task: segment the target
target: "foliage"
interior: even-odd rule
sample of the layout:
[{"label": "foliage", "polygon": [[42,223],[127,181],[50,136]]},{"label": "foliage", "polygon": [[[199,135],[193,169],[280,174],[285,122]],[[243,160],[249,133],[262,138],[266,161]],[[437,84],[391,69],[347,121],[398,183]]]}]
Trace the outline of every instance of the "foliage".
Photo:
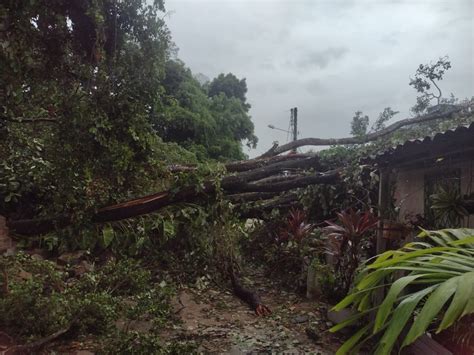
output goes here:
[{"label": "foliage", "polygon": [[437,193],[430,196],[431,202],[432,202],[431,209],[433,209],[437,224],[443,224],[448,227],[456,227],[460,225],[460,218],[470,215],[463,205],[463,199],[460,191],[454,188],[439,186]]},{"label": "foliage", "polygon": [[[243,78],[244,87],[239,86],[240,90],[237,96],[228,90],[224,84],[219,84],[221,75],[213,81],[209,89],[209,94],[182,62],[175,60],[168,60],[165,67],[165,77],[163,83],[165,93],[162,110],[153,114],[153,124],[159,135],[166,141],[176,142],[187,149],[195,153],[200,160],[212,159],[223,160],[244,158],[241,141],[247,140],[249,146],[255,147],[256,138],[253,134],[254,127],[248,114],[248,106],[245,102],[245,96],[247,89]],[[229,74],[225,77],[233,77],[238,83],[242,82],[233,75]]]},{"label": "foliage", "polygon": [[301,210],[297,209],[290,209],[287,220],[285,224],[279,229],[278,236],[278,240],[281,242],[293,241],[297,243],[301,242],[303,238],[308,237],[312,231],[314,227],[312,224],[307,223],[307,217],[305,212]]},{"label": "foliage", "polygon": [[243,247],[247,255],[251,256],[259,263],[263,263],[269,274],[277,277],[283,286],[303,292],[306,286],[306,273],[310,263],[314,258],[319,258],[323,250],[321,243],[319,230],[315,229],[313,225],[308,222],[305,212],[298,210],[292,210],[283,218],[279,215],[274,215],[272,219],[261,224],[256,225],[255,229],[250,234],[248,239],[244,240]]},{"label": "foliage", "polygon": [[397,114],[399,113],[399,111],[395,111],[390,107],[386,107],[379,115],[377,119],[374,123],[372,127],[372,131],[378,131],[385,128],[385,124]]},{"label": "foliage", "polygon": [[[452,67],[448,56],[444,57],[440,57],[436,63],[420,64],[415,74],[415,77],[410,79],[409,85],[414,87],[421,95],[417,97],[417,104],[411,109],[414,114],[421,114],[426,110],[430,104],[431,100],[436,99],[437,104],[441,104],[442,92],[437,83],[439,81],[443,79],[444,73]],[[433,85],[436,89],[437,93],[430,92]]]},{"label": "foliage", "polygon": [[[0,119],[3,123],[1,157],[10,163],[1,174],[17,182],[19,195],[4,207],[8,212],[29,210],[23,206],[39,200],[43,203],[35,213],[61,213],[80,206],[84,209],[107,203],[131,192],[132,188],[142,188],[148,176],[157,176],[161,170],[156,151],[161,146],[148,121],[151,108],[158,103],[162,64],[168,53],[170,38],[164,22],[158,15],[163,9],[163,2],[157,1],[150,5],[143,1],[112,2],[103,0],[93,2],[47,1],[38,0],[27,2],[11,2],[2,6],[6,24],[1,61],[1,78],[6,85],[5,96]],[[40,158],[32,159],[28,154],[31,149],[21,141],[36,140],[42,148]],[[21,165],[30,168],[31,174],[22,174]]]},{"label": "foliage", "polygon": [[[386,251],[380,255],[371,263],[366,265],[358,277],[356,285],[350,294],[333,308],[339,310],[351,305],[360,312],[348,320],[333,327],[330,331],[336,331],[352,324],[372,312],[376,312],[376,317],[358,331],[339,349],[338,354],[345,354],[358,348],[369,339],[378,336],[376,354],[390,354],[398,338],[402,338],[402,347],[412,343],[431,327],[436,328],[436,333],[446,329],[465,316],[474,312],[474,229],[447,229],[437,231],[423,231],[419,236],[421,240],[406,244],[402,249]],[[381,305],[371,303],[373,295],[386,286],[390,287]],[[407,334],[401,334],[406,325],[409,329]]]},{"label": "foliage", "polygon": [[354,136],[358,137],[362,137],[366,135],[369,123],[369,118],[367,115],[363,115],[362,111],[356,111],[351,123],[351,134]]},{"label": "foliage", "polygon": [[34,0],[27,2],[10,2],[1,6],[3,31],[0,78],[6,87],[0,115],[0,213],[14,219],[65,214],[72,214],[76,228],[67,232],[75,237],[96,209],[110,203],[167,187],[173,182],[165,168],[167,163],[191,163],[208,159],[244,159],[241,140],[247,140],[252,147],[256,141],[245,98],[246,86],[244,80],[239,98],[226,96],[217,91],[210,97],[181,62],[170,60],[172,48],[171,37],[161,14],[164,10],[163,1],[114,1],[104,0],[79,2]]},{"label": "foliage", "polygon": [[208,92],[210,97],[218,96],[222,93],[228,98],[235,98],[241,101],[247,112],[250,108],[250,105],[246,103],[247,84],[245,78],[240,80],[234,75],[231,73],[225,74],[221,73],[218,77],[214,78],[209,84]]},{"label": "foliage", "polygon": [[168,355],[191,354],[197,354],[197,346],[191,342],[175,342],[163,344],[163,343],[159,336],[152,334],[145,334],[137,332],[127,332],[123,334],[117,334],[110,338],[105,347],[98,352],[100,354],[137,354]]},{"label": "foliage", "polygon": [[314,270],[314,274],[316,278],[315,283],[319,288],[322,295],[329,303],[334,303],[334,299],[340,299],[341,296],[338,289],[337,284],[338,281],[335,276],[333,267],[315,258],[312,262],[310,266]]},{"label": "foliage", "polygon": [[64,298],[60,296],[60,291],[63,286],[65,275],[55,269],[52,263],[32,260],[22,253],[15,258],[11,257],[2,257],[0,261],[1,277],[3,293],[0,299],[0,326],[16,337],[27,338],[33,336],[39,337],[48,335],[66,326],[71,319],[70,311],[66,307]]},{"label": "foliage", "polygon": [[369,209],[377,205],[378,197],[378,176],[373,167],[360,165],[359,160],[367,154],[367,147],[346,146],[335,146],[319,152],[320,162],[322,166],[321,170],[328,170],[337,169],[343,166],[342,179],[333,184],[323,185],[313,185],[299,191],[298,193],[300,201],[308,211],[308,216],[312,222],[322,222],[328,219],[335,218],[338,211],[351,208],[358,209]]},{"label": "foliage", "polygon": [[328,251],[335,260],[334,269],[337,281],[338,294],[346,295],[352,284],[355,272],[359,265],[363,254],[363,250],[369,233],[377,224],[378,220],[370,211],[356,211],[350,209],[337,214],[339,224],[327,221],[328,226],[323,228],[324,232],[327,236],[328,240]]},{"label": "foliage", "polygon": [[0,267],[2,271],[0,279],[3,285],[3,294],[0,300],[0,310],[2,314],[0,326],[11,335],[22,340],[32,339],[47,336],[59,330],[70,327],[69,336],[74,337],[86,334],[109,336],[117,331],[114,324],[119,317],[129,321],[146,316],[153,318],[155,326],[160,326],[170,315],[169,299],[173,291],[163,281],[155,286],[151,279],[151,274],[138,263],[129,259],[109,262],[97,270],[82,274],[80,278],[69,277],[74,269],[62,271],[55,263],[45,260],[37,260],[25,254],[20,253],[16,255],[2,258]]},{"label": "foliage", "polygon": [[233,212],[232,207],[229,203],[218,198],[202,201],[202,205],[192,204],[180,204],[166,208],[157,213],[128,220],[109,224],[104,229],[104,233],[110,241],[107,248],[118,254],[143,258],[158,263],[164,268],[169,269],[178,278],[183,278],[188,281],[193,281],[200,277],[209,276],[215,281],[227,280],[228,270],[239,265],[239,242],[246,234],[242,223]]},{"label": "foliage", "polygon": [[[417,97],[417,103],[410,111],[416,115],[438,113],[452,109],[452,105],[464,106],[467,108],[472,107],[473,99],[458,100],[452,93],[449,98],[442,97],[442,93],[438,83],[442,79],[448,69],[452,68],[448,56],[440,58],[437,62],[428,64],[420,64],[415,74],[415,77],[410,79],[409,85],[414,87],[421,95]],[[377,152],[405,142],[410,139],[424,138],[424,137],[455,128],[460,125],[470,124],[473,120],[472,116],[467,115],[459,116],[454,115],[446,119],[446,118],[408,126],[400,129],[373,142],[358,147],[361,156],[363,155],[368,156]],[[351,134],[356,137],[363,137],[368,133],[369,117],[360,111],[357,111],[351,123]],[[380,114],[372,125],[370,132],[376,132],[384,129],[387,122],[400,112],[394,110],[390,107],[386,107]],[[436,105],[431,105],[432,100],[436,99]],[[429,91],[434,87],[437,93]]]}]

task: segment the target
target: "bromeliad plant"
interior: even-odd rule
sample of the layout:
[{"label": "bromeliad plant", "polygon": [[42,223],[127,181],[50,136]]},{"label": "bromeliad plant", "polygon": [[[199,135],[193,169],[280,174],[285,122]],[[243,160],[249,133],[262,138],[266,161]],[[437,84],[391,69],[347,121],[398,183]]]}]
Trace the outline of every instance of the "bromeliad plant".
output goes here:
[{"label": "bromeliad plant", "polygon": [[[339,311],[351,305],[359,312],[349,319],[329,329],[333,332],[354,324],[370,313],[375,313],[375,319],[364,326],[342,345],[337,355],[355,352],[368,340],[374,336],[378,337],[375,354],[390,354],[399,338],[403,347],[410,344],[432,327],[439,332],[451,326],[466,315],[474,313],[474,229],[446,229],[437,231],[424,231],[418,236],[423,240],[407,244],[399,250],[391,250],[381,254],[370,264],[366,265],[358,277],[358,281],[350,294],[333,308]],[[388,286],[388,292],[380,305],[374,305],[372,301],[377,291]],[[408,331],[405,335],[401,335],[405,327]]]},{"label": "bromeliad plant", "polygon": [[463,204],[463,198],[460,192],[456,189],[447,187],[445,188],[440,186],[436,194],[431,195],[430,198],[432,203],[431,208],[434,212],[434,216],[438,224],[443,223],[444,226],[449,227],[455,227],[459,226],[462,218],[469,215],[469,214]]},{"label": "bromeliad plant", "polygon": [[325,222],[329,225],[323,229],[328,239],[328,253],[334,257],[334,268],[336,277],[339,281],[337,286],[341,289],[337,293],[345,296],[351,286],[355,272],[360,263],[363,252],[362,248],[364,244],[364,240],[372,229],[376,226],[378,220],[370,211],[362,212],[360,210],[356,211],[350,209],[337,214],[339,224],[329,221]]}]

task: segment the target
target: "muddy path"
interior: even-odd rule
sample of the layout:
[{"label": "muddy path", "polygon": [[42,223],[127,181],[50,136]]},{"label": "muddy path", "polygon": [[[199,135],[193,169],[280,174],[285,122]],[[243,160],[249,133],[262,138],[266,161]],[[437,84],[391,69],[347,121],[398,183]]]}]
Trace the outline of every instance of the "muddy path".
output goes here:
[{"label": "muddy path", "polygon": [[339,337],[327,331],[332,324],[326,320],[327,304],[315,301],[309,301],[293,293],[280,290],[280,287],[264,277],[262,271],[254,269],[246,273],[247,277],[244,281],[258,291],[262,298],[264,303],[270,307],[273,313],[267,317],[258,317],[242,302],[229,291],[208,285],[200,288],[192,288],[184,287],[179,290],[177,295],[173,300],[173,306],[177,320],[173,326],[166,328],[162,335],[166,340],[192,340],[199,344],[198,352],[203,353],[247,354],[266,353],[273,353],[296,354],[302,353],[321,354],[334,354],[342,342]]}]

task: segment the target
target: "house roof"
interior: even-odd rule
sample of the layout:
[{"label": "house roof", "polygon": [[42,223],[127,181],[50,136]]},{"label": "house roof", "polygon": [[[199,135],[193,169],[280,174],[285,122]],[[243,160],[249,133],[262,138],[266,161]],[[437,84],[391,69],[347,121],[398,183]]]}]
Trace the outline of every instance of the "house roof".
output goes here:
[{"label": "house roof", "polygon": [[454,129],[448,130],[444,132],[422,138],[408,140],[403,143],[362,159],[361,162],[367,164],[373,164],[381,167],[386,166],[396,166],[408,164],[421,160],[439,160],[445,157],[457,154],[463,156],[467,154],[474,159],[474,121],[467,125],[459,126]]}]

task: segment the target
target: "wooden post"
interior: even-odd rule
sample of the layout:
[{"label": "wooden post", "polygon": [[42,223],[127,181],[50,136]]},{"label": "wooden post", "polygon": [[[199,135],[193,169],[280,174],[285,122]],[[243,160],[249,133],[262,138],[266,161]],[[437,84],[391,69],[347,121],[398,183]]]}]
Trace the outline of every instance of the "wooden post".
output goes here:
[{"label": "wooden post", "polygon": [[383,220],[387,218],[391,200],[390,187],[390,175],[388,169],[381,169],[379,176],[379,191],[378,212],[379,220],[377,233],[376,246],[376,253],[379,254],[386,250],[386,241],[383,237]]}]

